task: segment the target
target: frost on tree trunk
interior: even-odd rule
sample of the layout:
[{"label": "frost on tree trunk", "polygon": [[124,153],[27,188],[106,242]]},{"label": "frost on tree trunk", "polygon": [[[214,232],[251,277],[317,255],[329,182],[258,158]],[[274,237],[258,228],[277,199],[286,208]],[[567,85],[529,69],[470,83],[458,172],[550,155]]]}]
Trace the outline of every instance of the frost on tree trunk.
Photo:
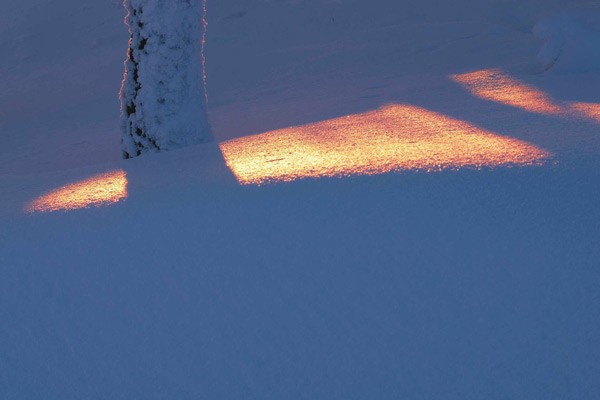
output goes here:
[{"label": "frost on tree trunk", "polygon": [[126,20],[131,34],[128,55],[125,65],[125,75],[120,93],[122,113],[122,146],[124,158],[136,157],[143,153],[167,150],[210,141],[212,137],[207,117],[204,78],[203,48],[205,25],[205,0],[124,0],[127,16]]}]

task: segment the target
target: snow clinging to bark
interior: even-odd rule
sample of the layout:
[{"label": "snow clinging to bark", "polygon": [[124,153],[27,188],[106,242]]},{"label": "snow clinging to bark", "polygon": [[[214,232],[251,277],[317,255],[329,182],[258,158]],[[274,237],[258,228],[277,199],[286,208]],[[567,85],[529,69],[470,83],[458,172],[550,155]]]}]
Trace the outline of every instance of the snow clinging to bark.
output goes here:
[{"label": "snow clinging to bark", "polygon": [[205,0],[123,0],[127,13],[126,22],[131,33],[128,54],[125,64],[125,74],[120,94],[122,113],[122,149],[124,158],[135,157],[145,153],[172,149],[213,140],[207,119],[204,81],[203,46],[205,25]]}]

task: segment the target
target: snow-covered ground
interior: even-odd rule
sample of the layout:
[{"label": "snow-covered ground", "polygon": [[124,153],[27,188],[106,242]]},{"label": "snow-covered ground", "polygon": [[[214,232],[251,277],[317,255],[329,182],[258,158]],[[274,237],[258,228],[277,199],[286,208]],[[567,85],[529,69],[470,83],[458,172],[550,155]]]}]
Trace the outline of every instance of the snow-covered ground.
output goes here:
[{"label": "snow-covered ground", "polygon": [[120,161],[119,93],[128,38],[120,1],[68,0],[0,0],[0,307],[0,399],[387,398],[434,399],[596,399],[600,397],[600,168],[600,6],[596,0],[371,1],[345,0],[209,0],[207,58],[209,117],[218,143]]}]

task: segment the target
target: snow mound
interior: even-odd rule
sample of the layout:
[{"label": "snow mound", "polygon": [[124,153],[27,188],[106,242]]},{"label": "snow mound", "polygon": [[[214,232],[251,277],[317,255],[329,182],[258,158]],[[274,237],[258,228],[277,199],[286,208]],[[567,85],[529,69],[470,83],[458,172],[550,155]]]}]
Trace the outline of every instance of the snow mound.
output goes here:
[{"label": "snow mound", "polygon": [[533,31],[536,37],[545,43],[537,56],[545,70],[552,70],[558,72],[584,72],[600,70],[600,9],[592,12],[564,12],[544,19],[536,24]]}]

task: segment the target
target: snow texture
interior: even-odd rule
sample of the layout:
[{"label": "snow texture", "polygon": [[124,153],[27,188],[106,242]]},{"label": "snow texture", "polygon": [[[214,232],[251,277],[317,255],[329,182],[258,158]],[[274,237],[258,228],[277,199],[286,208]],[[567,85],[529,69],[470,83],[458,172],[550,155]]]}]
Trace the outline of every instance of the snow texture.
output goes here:
[{"label": "snow texture", "polygon": [[593,11],[583,12],[563,12],[539,21],[534,27],[534,34],[545,43],[537,56],[546,70],[552,70],[558,72],[582,72],[600,70],[600,6]]},{"label": "snow texture", "polygon": [[128,158],[138,156],[142,153],[173,149],[212,140],[206,109],[206,98],[204,84],[203,44],[204,40],[204,0],[125,0],[124,4],[128,12],[126,19],[131,35],[129,50],[125,65],[126,71],[121,91],[123,142],[123,157]]},{"label": "snow texture", "polygon": [[[128,38],[121,0],[0,0],[0,377],[0,400],[377,399],[446,400],[485,399],[538,400],[598,400],[600,396],[600,206],[600,73],[578,62],[590,72],[541,73],[536,55],[543,43],[531,33],[536,22],[566,12],[591,26],[594,9],[574,15],[573,4],[593,5],[598,0],[215,0],[209,1],[209,28],[206,46],[209,116],[216,140],[224,141],[293,126],[304,127],[347,116],[363,115],[388,104],[410,106],[552,152],[555,162],[542,166],[312,179],[259,186],[239,186],[214,142],[122,161],[118,90],[122,80],[124,51]],[[479,97],[450,77],[497,69],[517,83],[504,97],[494,80],[478,88],[488,95]],[[53,200],[67,201],[75,210],[28,214],[23,206],[36,203],[52,211]],[[569,112],[543,113],[524,107],[537,100]],[[552,70],[569,61],[566,51]],[[92,203],[102,207],[77,208]]]}]

